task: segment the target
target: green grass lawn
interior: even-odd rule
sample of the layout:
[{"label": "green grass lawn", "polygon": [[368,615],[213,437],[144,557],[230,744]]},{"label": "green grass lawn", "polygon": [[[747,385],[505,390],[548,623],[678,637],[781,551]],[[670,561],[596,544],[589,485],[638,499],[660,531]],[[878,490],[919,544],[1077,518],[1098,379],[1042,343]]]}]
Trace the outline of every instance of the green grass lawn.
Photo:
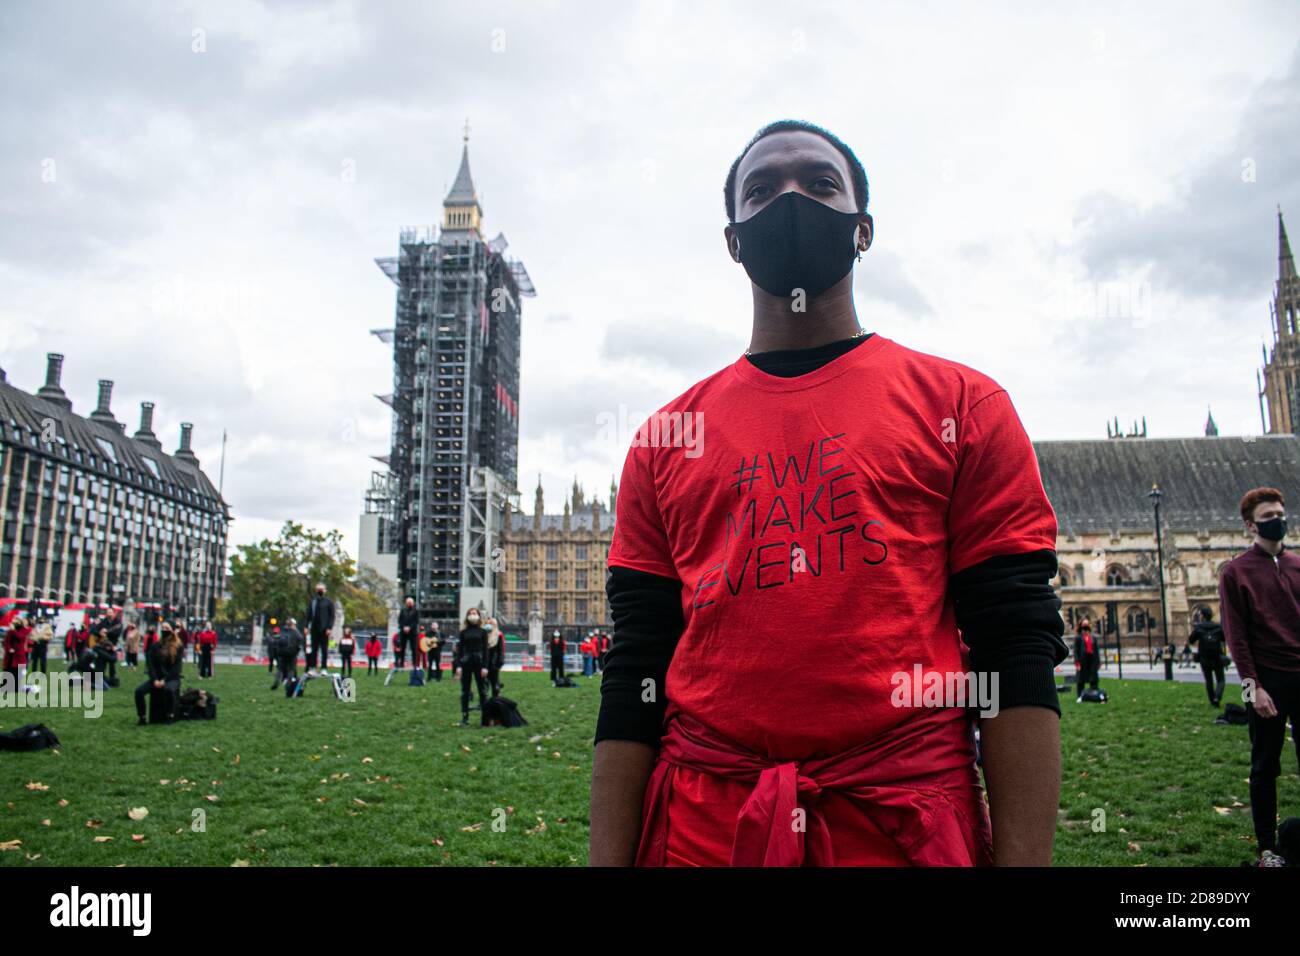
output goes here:
[{"label": "green grass lawn", "polygon": [[[1055,855],[1057,865],[1107,866],[1151,865],[1235,866],[1257,856],[1249,805],[1249,740],[1246,726],[1215,726],[1203,685],[1164,682],[1102,680],[1111,701],[1103,705],[1078,704],[1062,696],[1063,781]],[[1280,817],[1300,816],[1300,787],[1294,746],[1288,734],[1277,788]],[[1092,831],[1095,809],[1105,810],[1105,832]],[[1224,700],[1240,702],[1240,688],[1229,686]]]},{"label": "green grass lawn", "polygon": [[[260,865],[574,865],[586,863],[588,792],[599,681],[580,679],[580,689],[555,690],[544,673],[504,674],[504,695],[516,701],[530,726],[515,729],[479,728],[473,711],[469,728],[460,728],[459,684],[449,678],[422,688],[408,687],[402,674],[388,688],[359,668],[355,703],[336,701],[325,681],[311,681],[300,700],[272,692],[265,668],[218,664],[216,678],[199,684],[220,697],[217,720],[136,727],[132,690],[142,677],[121,671],[122,687],[108,692],[102,717],[88,720],[75,711],[0,710],[4,730],[29,722],[45,722],[61,738],[59,752],[0,753],[5,769],[0,790],[0,843],[21,839],[20,849],[0,853],[0,865]],[[149,810],[142,822],[128,818],[130,808]],[[204,812],[205,829],[195,832],[195,810]],[[183,686],[195,686],[189,662]]]},{"label": "green grass lawn", "polygon": [[[0,710],[4,730],[29,722],[46,722],[63,741],[59,753],[0,754],[6,768],[0,786],[0,844],[22,840],[0,856],[4,865],[577,865],[586,863],[588,789],[599,681],[579,679],[580,689],[553,690],[545,674],[505,673],[505,694],[518,702],[530,726],[514,730],[459,728],[458,685],[448,680],[420,689],[359,673],[356,703],[336,702],[324,682],[313,682],[300,701],[271,693],[264,668],[219,665],[217,678],[203,684],[221,697],[218,720],[136,728],[130,691],[139,676],[126,674],[121,688],[109,692],[101,719],[84,719],[78,711]],[[1248,805],[1248,741],[1245,727],[1217,727],[1199,685],[1106,681],[1110,704],[1078,705],[1063,699],[1064,777],[1056,853],[1057,865],[1235,865],[1255,854]],[[1288,742],[1278,794],[1282,816],[1300,815],[1300,788],[1292,745]],[[1105,810],[1105,832],[1092,829],[1096,808]],[[148,809],[141,821],[130,820],[129,809]],[[202,811],[205,827],[195,829],[195,811]]]}]

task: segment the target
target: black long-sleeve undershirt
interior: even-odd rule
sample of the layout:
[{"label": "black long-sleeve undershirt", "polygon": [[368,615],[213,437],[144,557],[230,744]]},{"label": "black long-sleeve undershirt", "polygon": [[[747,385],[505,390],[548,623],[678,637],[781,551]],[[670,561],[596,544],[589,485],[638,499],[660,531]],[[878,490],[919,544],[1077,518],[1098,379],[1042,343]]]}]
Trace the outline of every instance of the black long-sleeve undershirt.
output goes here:
[{"label": "black long-sleeve undershirt", "polygon": [[[959,626],[975,672],[997,672],[999,710],[1022,706],[1043,706],[1060,714],[1054,669],[1067,655],[1059,602],[1049,582],[1057,570],[1056,552],[1047,550],[993,557],[948,578]],[[595,740],[616,739],[640,741],[657,747],[668,702],[664,692],[667,670],[684,627],[679,580],[616,566],[609,568],[606,585],[615,631],[605,666]],[[870,335],[836,342],[810,349],[766,352],[748,358],[763,371],[786,378],[808,373],[866,341]]]}]

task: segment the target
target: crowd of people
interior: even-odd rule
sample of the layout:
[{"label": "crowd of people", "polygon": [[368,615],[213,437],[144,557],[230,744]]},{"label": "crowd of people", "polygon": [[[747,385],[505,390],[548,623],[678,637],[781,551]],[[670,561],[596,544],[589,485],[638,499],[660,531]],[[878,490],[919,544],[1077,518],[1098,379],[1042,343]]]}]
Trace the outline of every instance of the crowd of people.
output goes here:
[{"label": "crowd of people", "polygon": [[[70,627],[62,640],[66,670],[84,680],[101,674],[104,687],[120,686],[118,675],[119,654],[124,671],[138,670],[143,656],[147,679],[134,690],[139,723],[145,723],[145,700],[152,692],[160,693],[162,723],[175,721],[180,691],[181,670],[187,649],[192,646],[200,680],[213,678],[213,656],[219,637],[209,621],[190,631],[181,623],[151,622],[142,627],[124,621],[120,610],[114,606],[96,619]],[[48,647],[55,639],[53,625],[47,620],[17,615],[3,636],[4,670],[12,675],[17,686],[28,692],[35,688],[27,682],[29,673],[48,673]]]}]

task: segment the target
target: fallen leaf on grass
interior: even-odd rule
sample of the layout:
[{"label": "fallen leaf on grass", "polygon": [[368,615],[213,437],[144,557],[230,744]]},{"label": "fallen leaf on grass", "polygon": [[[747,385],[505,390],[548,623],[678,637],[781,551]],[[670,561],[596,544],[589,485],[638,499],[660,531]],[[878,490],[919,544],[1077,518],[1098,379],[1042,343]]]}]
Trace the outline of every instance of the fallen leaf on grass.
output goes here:
[{"label": "fallen leaf on grass", "polygon": [[41,821],[41,825],[46,826],[51,826],[51,820],[47,818]]},{"label": "fallen leaf on grass", "polygon": [[460,829],[464,832],[476,832],[482,829],[483,823],[478,823],[463,827]]},{"label": "fallen leaf on grass", "polygon": [[172,782],[168,779],[160,779],[159,784],[165,786]]},{"label": "fallen leaf on grass", "polygon": [[233,765],[240,765],[240,754],[236,754],[232,762]]},{"label": "fallen leaf on grass", "polygon": [[86,821],[86,827],[94,829],[102,826],[102,821],[95,819],[91,819]]},{"label": "fallen leaf on grass", "polygon": [[146,818],[149,814],[148,808],[142,807],[136,807],[130,809],[128,812],[128,816],[131,820],[140,821]]},{"label": "fallen leaf on grass", "polygon": [[93,842],[98,843],[104,843],[113,841],[114,837],[101,835],[93,838]]},{"label": "fallen leaf on grass", "polygon": [[249,867],[251,863],[247,860],[241,859],[237,859],[230,865],[233,867]]},{"label": "fallen leaf on grass", "polygon": [[354,804],[361,806],[368,806],[368,804],[363,800],[359,798],[353,798]]},{"label": "fallen leaf on grass", "polygon": [[65,807],[69,805],[69,802],[65,799],[61,799],[57,802],[59,807]]},{"label": "fallen leaf on grass", "polygon": [[1128,844],[1128,848],[1130,852],[1140,852],[1141,848],[1140,844],[1130,841]]},{"label": "fallen leaf on grass", "polygon": [[373,763],[373,759],[369,757],[362,758],[362,763],[369,764]]},{"label": "fallen leaf on grass", "polygon": [[37,853],[33,854],[26,854],[26,859],[29,861],[34,861],[40,859],[42,855],[41,853]]},{"label": "fallen leaf on grass", "polygon": [[0,851],[14,851],[18,850],[22,843],[21,838],[9,841],[0,841]]},{"label": "fallen leaf on grass", "polygon": [[220,753],[221,753],[220,749],[218,747],[214,746],[212,748],[213,752]]},{"label": "fallen leaf on grass", "polygon": [[431,842],[432,844],[440,847],[444,846],[444,841],[435,837]]},{"label": "fallen leaf on grass", "polygon": [[132,841],[138,843],[144,841],[145,838],[143,834],[132,834],[131,837]]},{"label": "fallen leaf on grass", "polygon": [[210,802],[217,802],[220,798],[214,794],[210,794],[205,796],[204,800],[205,799]]},{"label": "fallen leaf on grass", "polygon": [[49,791],[49,786],[39,782],[29,782],[25,785],[27,790],[32,791]]},{"label": "fallen leaf on grass", "polygon": [[1226,816],[1231,814],[1231,808],[1227,807],[1214,806],[1214,809],[1217,814]]}]

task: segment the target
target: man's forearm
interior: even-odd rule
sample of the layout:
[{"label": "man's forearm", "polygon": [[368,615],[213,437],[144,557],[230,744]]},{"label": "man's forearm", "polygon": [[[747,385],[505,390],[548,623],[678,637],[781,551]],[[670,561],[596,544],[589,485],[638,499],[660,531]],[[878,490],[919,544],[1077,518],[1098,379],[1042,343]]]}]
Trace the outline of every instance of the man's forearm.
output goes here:
[{"label": "man's forearm", "polygon": [[642,807],[646,785],[655,764],[656,750],[650,745],[634,741],[610,739],[595,744],[590,800],[589,866],[631,866],[634,862],[642,825]]},{"label": "man's forearm", "polygon": [[981,720],[981,744],[984,774],[989,799],[995,866],[1050,866],[1058,812],[1061,774],[1059,716],[1051,710],[1037,706],[1023,706],[1002,710],[997,716]]}]

